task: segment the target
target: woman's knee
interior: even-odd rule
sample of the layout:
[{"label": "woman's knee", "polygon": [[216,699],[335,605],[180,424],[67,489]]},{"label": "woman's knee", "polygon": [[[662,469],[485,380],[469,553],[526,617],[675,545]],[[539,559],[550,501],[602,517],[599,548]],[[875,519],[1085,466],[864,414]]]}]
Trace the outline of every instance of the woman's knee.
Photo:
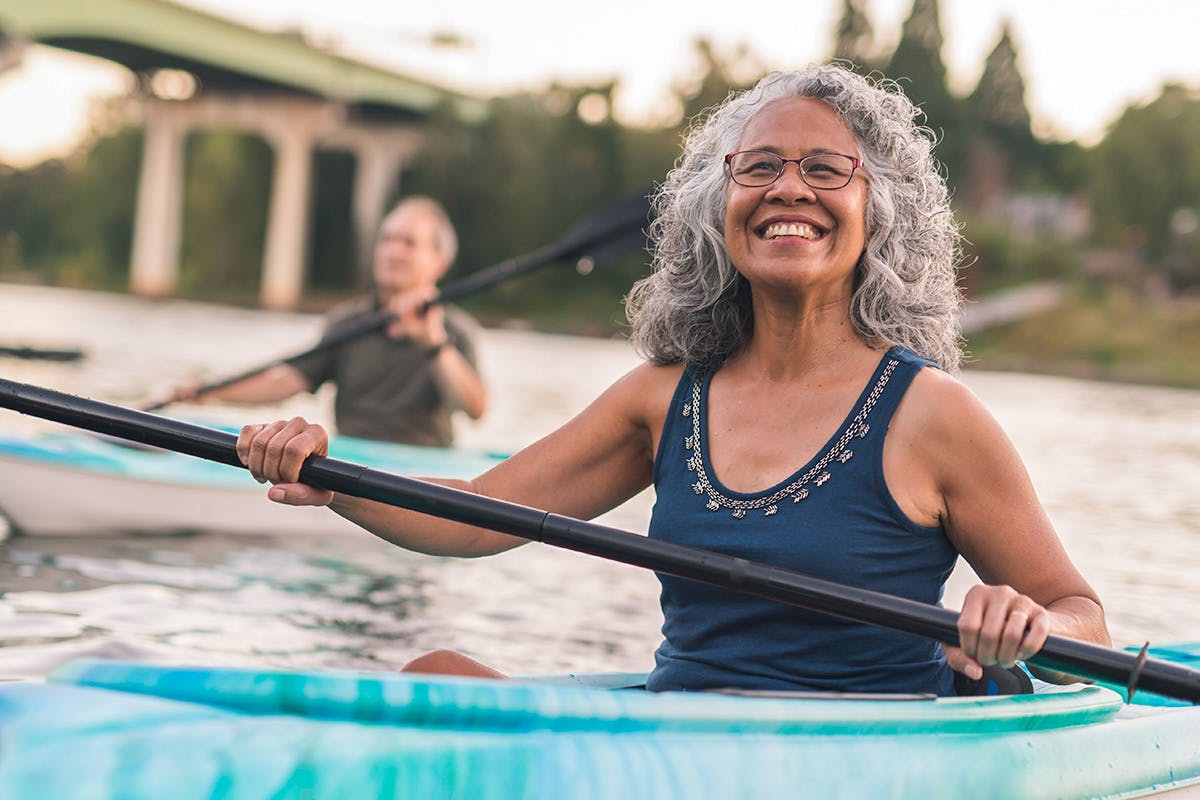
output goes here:
[{"label": "woman's knee", "polygon": [[499,679],[503,679],[507,676],[456,651],[440,649],[422,655],[405,664],[401,671],[413,673],[455,675]]}]

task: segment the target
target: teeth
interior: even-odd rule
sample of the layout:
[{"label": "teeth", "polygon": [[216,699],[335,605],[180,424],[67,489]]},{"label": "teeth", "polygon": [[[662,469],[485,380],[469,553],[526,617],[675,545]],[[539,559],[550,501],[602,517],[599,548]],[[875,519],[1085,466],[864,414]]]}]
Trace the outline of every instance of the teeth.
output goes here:
[{"label": "teeth", "polygon": [[811,225],[795,223],[777,223],[768,226],[764,233],[765,238],[772,239],[787,236],[793,236],[811,240],[820,238],[818,231]]}]

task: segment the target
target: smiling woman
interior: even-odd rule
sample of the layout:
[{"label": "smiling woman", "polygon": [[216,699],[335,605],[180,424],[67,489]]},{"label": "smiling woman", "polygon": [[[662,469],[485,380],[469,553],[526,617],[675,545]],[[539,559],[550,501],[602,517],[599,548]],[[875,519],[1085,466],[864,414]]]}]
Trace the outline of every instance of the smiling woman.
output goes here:
[{"label": "smiling woman", "polygon": [[[687,138],[684,156],[657,199],[657,269],[631,296],[635,342],[656,364],[690,363],[660,436],[655,482],[659,500],[650,533],[729,551],[735,533],[720,521],[722,509],[734,520],[787,517],[805,533],[738,543],[737,553],[935,603],[945,572],[960,553],[995,587],[977,587],[966,596],[964,638],[974,657],[949,647],[950,664],[972,678],[985,663],[1009,664],[1035,643],[1047,627],[1103,642],[1108,638],[1095,594],[1072,567],[1035,500],[1008,440],[975,399],[943,371],[959,365],[955,272],[959,239],[927,131],[916,126],[918,112],[898,90],[832,67],[772,75],[708,114]],[[715,601],[664,581],[665,642],[651,684],[663,689],[728,680],[723,670],[776,678],[805,672],[804,685],[844,686],[869,674],[872,687],[921,685],[946,694],[950,675],[940,653],[819,620],[783,619],[766,609]],[[998,499],[1027,538],[996,536],[987,517]],[[671,486],[708,498],[700,507],[663,500]],[[1021,562],[1028,549],[1053,553],[1043,570],[1026,571]],[[964,426],[954,431],[942,421],[956,417]]]},{"label": "smiling woman", "polygon": [[[894,86],[877,84],[838,66],[772,75],[711,111],[687,137],[683,157],[655,197],[655,271],[634,289],[629,305],[634,341],[646,358],[571,421],[472,481],[438,481],[457,488],[570,517],[593,518],[653,484],[656,498],[649,536],[927,603],[937,603],[960,554],[986,582],[967,591],[953,647],[660,574],[664,637],[646,687],[652,690],[750,690],[969,693],[986,666],[1008,668],[1038,651],[1051,633],[1107,644],[1108,637],[1099,599],[1062,549],[1010,441],[973,394],[947,372],[958,367],[958,235],[928,133],[916,124],[918,111]],[[306,457],[328,452],[322,427],[296,419],[245,427],[237,453],[256,478],[274,483],[269,498],[290,505],[323,505],[400,547],[436,555],[474,557],[509,551],[524,540],[463,523],[438,519],[298,482]],[[410,663],[410,669],[497,677],[497,672],[449,650]],[[759,151],[748,163],[735,154]]]}]

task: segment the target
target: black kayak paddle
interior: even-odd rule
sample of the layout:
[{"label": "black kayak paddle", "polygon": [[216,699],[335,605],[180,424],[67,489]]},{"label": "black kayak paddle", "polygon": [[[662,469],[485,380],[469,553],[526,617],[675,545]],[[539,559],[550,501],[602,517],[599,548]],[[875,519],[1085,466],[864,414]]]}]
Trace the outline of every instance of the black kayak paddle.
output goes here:
[{"label": "black kayak paddle", "polygon": [[[613,528],[324,457],[312,456],[305,462],[299,477],[307,484],[592,555],[938,641],[957,645],[957,611],[811,577],[805,574],[694,547],[673,544]],[[0,407],[88,430],[239,467],[234,434],[0,378]],[[1064,637],[1051,635],[1029,664],[1127,687],[1129,698],[1139,688],[1195,704],[1200,703],[1200,671],[1148,656],[1146,647],[1137,655]]]}]

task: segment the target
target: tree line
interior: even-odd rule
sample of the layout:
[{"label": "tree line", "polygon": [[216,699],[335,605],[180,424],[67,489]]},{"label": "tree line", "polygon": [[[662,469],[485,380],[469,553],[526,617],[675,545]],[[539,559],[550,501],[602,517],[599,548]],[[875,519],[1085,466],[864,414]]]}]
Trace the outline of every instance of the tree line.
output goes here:
[{"label": "tree line", "polygon": [[[925,113],[969,240],[962,278],[971,293],[1044,276],[1067,277],[1089,269],[1084,254],[1103,250],[1109,276],[1136,282],[1151,280],[1175,294],[1200,286],[1200,90],[1166,84],[1157,100],[1126,109],[1095,146],[1048,140],[1035,133],[1027,104],[1018,43],[1006,24],[984,61],[980,80],[966,96],[952,92],[941,54],[943,39],[938,0],[914,0],[894,49],[883,53],[862,0],[843,0],[828,56],[861,71],[895,79]],[[701,39],[694,46],[702,67],[693,81],[673,88],[678,121],[654,126],[622,125],[610,113],[620,84],[555,85],[490,100],[490,114],[467,125],[446,109],[432,113],[423,152],[397,177],[398,194],[426,193],[443,200],[458,226],[462,245],[455,272],[461,275],[552,242],[583,216],[625,195],[649,190],[673,166],[687,122],[734,90],[748,88],[766,71],[747,44],[727,53]],[[126,288],[141,141],[140,130],[107,123],[72,155],[20,170],[0,165],[0,277],[115,290]],[[228,302],[252,303],[257,295],[273,155],[260,139],[229,132],[205,132],[188,137],[179,294]],[[555,267],[521,278],[464,303],[484,318],[527,318],[545,327],[612,329],[623,319],[621,298],[649,266],[645,253],[603,264],[586,277]],[[315,157],[306,299],[314,304],[364,287],[350,216],[354,161],[348,153],[321,151]]]}]

